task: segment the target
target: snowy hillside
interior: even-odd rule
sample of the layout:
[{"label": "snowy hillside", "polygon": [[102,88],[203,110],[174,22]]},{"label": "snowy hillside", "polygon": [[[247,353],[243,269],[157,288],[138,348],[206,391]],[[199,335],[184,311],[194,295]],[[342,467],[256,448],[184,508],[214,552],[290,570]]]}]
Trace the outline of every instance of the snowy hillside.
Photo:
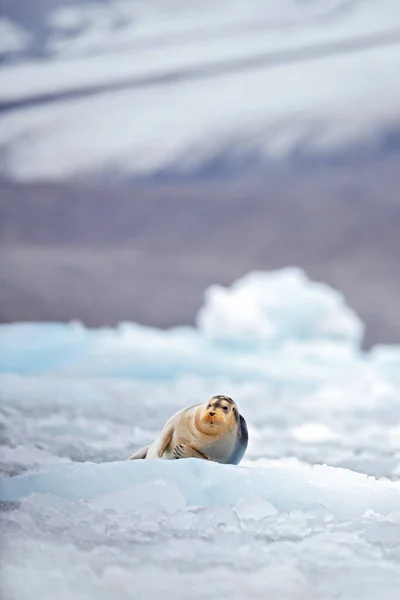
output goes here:
[{"label": "snowy hillside", "polygon": [[[165,331],[126,322],[117,328],[88,330],[78,324],[15,324],[0,326],[0,377],[2,432],[1,469],[2,582],[6,600],[82,598],[152,600],[166,598],[205,600],[212,592],[222,598],[346,599],[396,599],[400,582],[400,347],[374,347],[369,353],[360,350],[364,327],[340,294],[323,284],[310,281],[296,268],[267,273],[251,273],[228,288],[214,286],[207,290],[195,327],[179,327]],[[250,446],[239,468],[193,460],[172,462],[125,461],[133,450],[150,442],[167,418],[177,409],[219,392],[234,396],[249,425]]]},{"label": "snowy hillside", "polygon": [[121,177],[200,173],[218,163],[219,169],[264,164],[267,160],[285,157],[305,158],[334,155],[338,152],[360,153],[392,146],[398,133],[400,96],[399,72],[400,62],[399,30],[400,4],[395,0],[354,2],[342,0],[304,3],[295,0],[235,2],[120,2],[101,2],[45,4],[33,24],[24,12],[11,3],[5,11],[3,53],[9,61],[2,69],[0,99],[0,146],[2,153],[1,174],[19,179],[61,179],[71,177]]}]

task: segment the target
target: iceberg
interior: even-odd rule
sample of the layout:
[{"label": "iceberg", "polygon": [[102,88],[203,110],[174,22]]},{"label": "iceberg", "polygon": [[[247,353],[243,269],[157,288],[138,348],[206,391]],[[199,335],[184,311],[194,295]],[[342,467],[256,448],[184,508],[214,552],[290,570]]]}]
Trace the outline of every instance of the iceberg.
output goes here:
[{"label": "iceberg", "polygon": [[[362,348],[364,325],[337,290],[309,280],[303,271],[294,267],[272,272],[252,272],[225,288],[217,285],[208,288],[194,326],[161,330],[126,322],[115,328],[88,329],[79,323],[16,323],[0,325],[0,461],[1,593],[5,600],[51,599],[145,599],[206,600],[210,597],[296,599],[397,599],[400,580],[400,347],[380,346],[367,351]],[[174,411],[218,393],[232,395],[247,420],[250,446],[239,466],[215,464],[192,458],[180,461],[126,461],[136,449],[151,442]]]}]

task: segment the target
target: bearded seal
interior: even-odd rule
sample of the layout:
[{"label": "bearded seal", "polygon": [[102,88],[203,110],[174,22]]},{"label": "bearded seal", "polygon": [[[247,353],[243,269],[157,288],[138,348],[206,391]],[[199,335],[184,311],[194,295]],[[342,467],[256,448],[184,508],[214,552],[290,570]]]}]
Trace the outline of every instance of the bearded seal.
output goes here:
[{"label": "bearded seal", "polygon": [[220,463],[238,465],[242,459],[248,444],[248,433],[246,421],[239,412],[236,404],[229,396],[217,395],[204,404],[197,404],[180,410],[169,419],[158,437],[152,444],[141,449],[134,453],[128,460],[161,458],[169,460],[193,457]]}]

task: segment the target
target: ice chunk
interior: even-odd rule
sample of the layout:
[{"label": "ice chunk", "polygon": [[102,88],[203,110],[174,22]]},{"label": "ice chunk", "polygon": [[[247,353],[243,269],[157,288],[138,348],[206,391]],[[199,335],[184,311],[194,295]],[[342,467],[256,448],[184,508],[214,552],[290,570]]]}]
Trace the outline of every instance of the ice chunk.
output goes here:
[{"label": "ice chunk", "polygon": [[230,531],[237,531],[239,528],[239,521],[236,515],[230,507],[214,506],[216,507],[204,508],[197,516],[196,525],[199,530],[206,533],[213,532],[217,530]]},{"label": "ice chunk", "polygon": [[17,474],[23,470],[32,468],[47,464],[70,462],[69,457],[60,457],[52,453],[33,446],[20,444],[15,447],[0,446],[0,471],[7,474],[12,475]]},{"label": "ice chunk", "polygon": [[[385,515],[398,510],[400,499],[400,483],[387,480],[378,480],[349,470],[323,466],[312,467],[304,465],[282,468],[279,461],[271,461],[268,466],[253,468],[210,463],[196,459],[186,459],[182,461],[129,461],[98,464],[68,464],[39,469],[1,481],[0,500],[17,501],[35,492],[48,493],[72,500],[98,500],[100,507],[111,508],[115,501],[121,509],[129,505],[130,499],[140,503],[142,493],[145,501],[162,502],[163,507],[169,510],[182,507],[184,498],[185,506],[208,506],[223,505],[234,506],[240,501],[257,498],[264,499],[279,510],[289,511],[293,510],[310,511],[323,507],[335,514],[348,515],[363,514],[368,508]],[[268,504],[258,510],[271,510]],[[240,504],[239,509],[246,511],[246,505]],[[126,490],[122,496],[117,495]]]},{"label": "ice chunk", "polygon": [[255,520],[260,520],[266,517],[273,516],[278,513],[277,509],[268,501],[261,497],[252,497],[246,498],[238,501],[236,508],[237,513],[242,520],[246,519]]},{"label": "ice chunk", "polygon": [[92,506],[101,509],[111,508],[117,511],[126,511],[133,510],[142,514],[144,509],[147,512],[149,507],[160,507],[167,512],[175,512],[185,506],[185,500],[179,489],[176,485],[168,483],[164,479],[160,479],[153,482],[134,485],[117,492],[110,492],[101,495],[92,501]]},{"label": "ice chunk", "polygon": [[327,338],[350,341],[358,346],[362,337],[364,327],[357,315],[346,306],[343,295],[323,284],[310,282],[300,268],[290,268],[273,273],[252,273],[235,282],[229,290],[220,286],[211,286],[206,293],[206,302],[199,312],[198,317],[199,328],[206,336],[223,342],[248,345],[260,342],[275,343],[288,338],[301,340],[317,338]]}]

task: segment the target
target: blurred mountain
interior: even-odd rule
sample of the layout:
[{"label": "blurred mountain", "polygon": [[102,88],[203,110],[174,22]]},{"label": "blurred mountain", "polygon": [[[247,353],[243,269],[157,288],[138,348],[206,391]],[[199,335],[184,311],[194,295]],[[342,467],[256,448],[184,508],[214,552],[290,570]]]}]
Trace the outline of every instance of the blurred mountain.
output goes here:
[{"label": "blurred mountain", "polygon": [[28,36],[24,48],[3,42],[5,61],[1,74],[0,101],[0,176],[25,181],[88,179],[101,181],[210,175],[247,170],[257,164],[260,170],[271,161],[332,162],[398,151],[400,123],[400,25],[400,3],[390,0],[357,2],[341,0],[303,3],[298,0],[231,2],[152,0],[145,3],[135,0],[79,2],[32,2],[26,12],[21,8],[25,3],[5,3],[3,24],[11,24]]},{"label": "blurred mountain", "polygon": [[82,320],[89,325],[113,324],[128,319],[159,326],[192,323],[206,286],[213,282],[226,284],[250,270],[299,265],[312,277],[337,286],[368,324],[367,343],[400,341],[399,276],[400,181],[400,3],[395,0],[326,0],[322,2],[249,0],[202,0],[3,0],[0,22],[0,53],[2,60],[0,96],[0,320]]},{"label": "blurred mountain", "polygon": [[398,262],[400,254],[400,231],[399,157],[366,163],[305,168],[272,165],[262,176],[258,173],[224,179],[146,183],[106,186],[40,183],[32,184],[2,183],[1,190],[0,320],[61,320],[80,319],[91,326],[134,320],[163,327],[193,322],[197,310],[201,304],[205,287],[212,283],[227,284],[250,270],[278,268],[294,264],[302,266],[312,278],[325,281],[338,288],[368,324],[366,344],[400,341],[400,323]]},{"label": "blurred mountain", "polygon": [[[217,4],[211,0],[148,0],[144,2],[140,0],[2,0],[0,17],[8,27],[9,32],[24,34],[24,42],[18,49],[12,44],[7,45],[11,37],[2,40],[1,51],[3,59],[11,60],[23,56],[40,57],[71,52],[83,53],[121,47],[126,42],[145,42],[151,46],[182,41],[193,41],[193,37],[199,37],[205,40],[226,35],[240,34],[247,30],[267,29],[295,25],[315,18],[336,16],[337,12],[352,10],[354,0],[328,0],[304,3],[300,0],[282,0],[278,3],[264,0],[249,0],[244,4],[237,0],[222,0]],[[72,50],[71,45],[77,46]]]}]

